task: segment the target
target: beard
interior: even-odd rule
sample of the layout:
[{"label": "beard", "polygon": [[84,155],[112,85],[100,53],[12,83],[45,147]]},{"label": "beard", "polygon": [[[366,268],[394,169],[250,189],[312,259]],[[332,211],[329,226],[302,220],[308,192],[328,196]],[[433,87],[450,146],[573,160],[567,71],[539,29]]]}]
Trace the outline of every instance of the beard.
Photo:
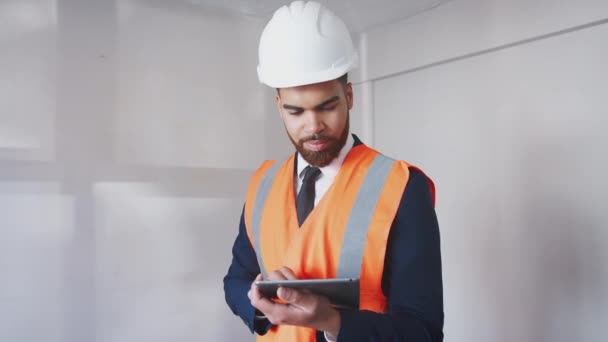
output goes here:
[{"label": "beard", "polygon": [[[339,137],[333,137],[320,133],[303,138],[296,142],[287,131],[289,138],[299,154],[311,165],[315,167],[323,167],[328,165],[337,157],[344,146],[347,140],[349,132],[349,114],[347,114],[347,120],[344,128]],[[304,147],[304,143],[313,140],[320,140],[327,143],[327,147],[321,151],[315,151],[309,150]]]}]

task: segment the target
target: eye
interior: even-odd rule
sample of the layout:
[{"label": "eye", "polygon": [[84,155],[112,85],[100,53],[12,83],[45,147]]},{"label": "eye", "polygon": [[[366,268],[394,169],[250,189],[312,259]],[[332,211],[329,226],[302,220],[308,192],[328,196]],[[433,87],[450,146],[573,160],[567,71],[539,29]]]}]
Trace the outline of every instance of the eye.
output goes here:
[{"label": "eye", "polygon": [[323,107],[319,110],[324,111],[330,111],[334,110],[337,106],[338,105],[332,105],[334,106]]},{"label": "eye", "polygon": [[288,109],[288,113],[291,115],[298,115],[302,113],[302,111],[301,110],[289,111]]}]

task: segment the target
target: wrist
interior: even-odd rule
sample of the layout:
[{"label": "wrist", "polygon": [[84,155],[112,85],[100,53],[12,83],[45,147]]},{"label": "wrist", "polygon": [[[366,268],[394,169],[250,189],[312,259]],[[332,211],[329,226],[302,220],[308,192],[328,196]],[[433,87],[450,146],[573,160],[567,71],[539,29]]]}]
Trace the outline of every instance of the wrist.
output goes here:
[{"label": "wrist", "polygon": [[327,326],[323,330],[326,335],[326,338],[332,341],[336,340],[340,330],[341,322],[340,313],[337,309],[332,308],[331,312],[327,321]]}]

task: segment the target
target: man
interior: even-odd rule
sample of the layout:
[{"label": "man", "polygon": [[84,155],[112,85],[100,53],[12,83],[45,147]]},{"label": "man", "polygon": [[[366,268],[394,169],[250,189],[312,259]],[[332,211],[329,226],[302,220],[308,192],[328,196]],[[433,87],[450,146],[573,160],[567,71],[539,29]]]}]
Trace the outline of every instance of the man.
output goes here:
[{"label": "man", "polygon": [[[348,30],[340,19],[318,3],[297,1],[277,10],[265,29],[260,40],[258,74],[261,82],[277,89],[276,104],[287,133],[297,152],[284,162],[265,161],[252,178],[233,251],[233,259],[223,283],[228,305],[262,341],[443,341],[443,302],[439,232],[434,206],[434,189],[432,181],[419,170],[403,162],[391,159],[364,145],[356,136],[349,133],[349,111],[353,105],[353,90],[346,74],[356,66],[357,58]],[[325,297],[301,290],[278,288],[278,301],[263,297],[254,280],[316,279],[337,278],[346,276],[360,279],[359,310],[336,309]]]}]

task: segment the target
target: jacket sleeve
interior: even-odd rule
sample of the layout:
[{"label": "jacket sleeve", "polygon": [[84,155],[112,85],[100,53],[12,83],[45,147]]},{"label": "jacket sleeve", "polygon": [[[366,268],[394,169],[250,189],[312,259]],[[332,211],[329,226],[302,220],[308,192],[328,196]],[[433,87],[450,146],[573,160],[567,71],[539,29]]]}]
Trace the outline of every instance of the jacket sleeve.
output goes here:
[{"label": "jacket sleeve", "polygon": [[411,169],[410,179],[402,197],[398,212],[392,225],[386,254],[382,284],[383,291],[388,299],[388,313],[382,314],[367,311],[341,310],[341,326],[338,336],[338,341],[388,341],[433,342],[443,341],[443,328],[444,316],[439,228],[426,176],[420,172]]},{"label": "jacket sleeve", "polygon": [[226,302],[234,314],[240,317],[249,328],[252,333],[254,332],[260,335],[264,335],[271,327],[271,323],[266,319],[262,319],[256,318],[256,310],[251,304],[247,294],[255,278],[260,272],[260,268],[257,261],[256,255],[247,235],[244,219],[244,209],[240,219],[239,232],[233,246],[232,253],[233,257],[227,273],[223,281]]}]

